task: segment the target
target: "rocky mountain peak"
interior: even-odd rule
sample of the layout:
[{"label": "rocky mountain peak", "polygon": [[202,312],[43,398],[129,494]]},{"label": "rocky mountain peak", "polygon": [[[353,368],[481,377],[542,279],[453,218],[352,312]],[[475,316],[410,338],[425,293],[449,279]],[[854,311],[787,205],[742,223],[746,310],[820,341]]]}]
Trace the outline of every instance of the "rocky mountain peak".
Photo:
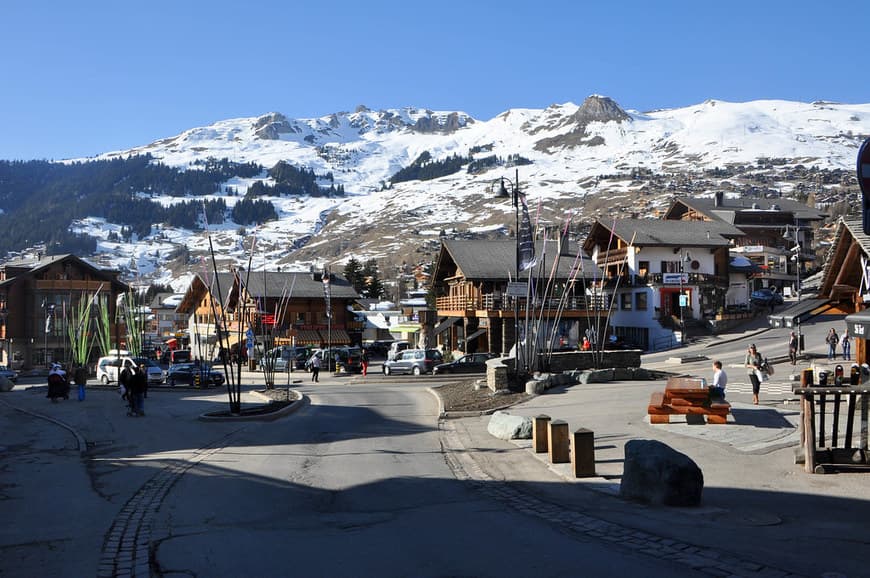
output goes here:
[{"label": "rocky mountain peak", "polygon": [[270,113],[257,118],[253,126],[255,133],[257,137],[266,140],[278,140],[281,133],[297,132],[285,116],[279,113]]},{"label": "rocky mountain peak", "polygon": [[631,117],[612,99],[606,96],[592,95],[586,98],[576,113],[572,117],[577,124],[587,125],[591,122],[608,122],[613,121],[617,122],[630,121]]}]

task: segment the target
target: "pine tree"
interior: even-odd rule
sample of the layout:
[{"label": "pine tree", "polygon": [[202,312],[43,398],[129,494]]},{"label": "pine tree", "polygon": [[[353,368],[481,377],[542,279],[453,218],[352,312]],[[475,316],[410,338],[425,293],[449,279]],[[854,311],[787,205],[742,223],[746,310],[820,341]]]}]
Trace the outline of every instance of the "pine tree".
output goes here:
[{"label": "pine tree", "polygon": [[370,259],[366,261],[362,272],[365,279],[365,287],[363,291],[363,295],[368,298],[377,299],[383,296],[385,292],[384,286],[379,277],[379,273],[377,263],[375,259]]},{"label": "pine tree", "polygon": [[344,276],[357,292],[361,295],[364,293],[366,283],[361,264],[356,258],[351,257],[345,266],[343,272]]}]

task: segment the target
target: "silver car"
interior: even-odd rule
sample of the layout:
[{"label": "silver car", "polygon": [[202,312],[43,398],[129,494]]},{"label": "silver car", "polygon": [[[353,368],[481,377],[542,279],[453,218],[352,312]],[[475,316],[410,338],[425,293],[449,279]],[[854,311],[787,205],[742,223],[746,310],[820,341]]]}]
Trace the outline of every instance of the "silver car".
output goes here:
[{"label": "silver car", "polygon": [[5,365],[0,365],[0,376],[6,377],[8,379],[13,383],[17,383],[18,376],[18,372],[12,369]]},{"label": "silver car", "polygon": [[407,349],[398,353],[394,359],[385,361],[383,365],[383,372],[385,375],[398,374],[411,374],[418,376],[424,373],[432,373],[435,366],[443,362],[443,357],[440,351],[436,349]]}]

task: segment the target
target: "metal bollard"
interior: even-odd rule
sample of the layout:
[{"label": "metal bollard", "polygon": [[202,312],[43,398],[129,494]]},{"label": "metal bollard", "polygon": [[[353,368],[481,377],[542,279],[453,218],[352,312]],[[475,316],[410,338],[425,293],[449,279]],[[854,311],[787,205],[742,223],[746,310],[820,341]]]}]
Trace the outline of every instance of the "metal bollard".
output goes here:
[{"label": "metal bollard", "polygon": [[568,422],[560,420],[556,420],[549,423],[548,441],[550,462],[554,464],[559,463],[566,463],[570,462]]},{"label": "metal bollard", "polygon": [[533,445],[535,453],[544,453],[548,452],[548,425],[550,421],[550,417],[542,414],[535,417],[534,419],[533,432]]},{"label": "metal bollard", "polygon": [[594,434],[591,430],[584,428],[580,428],[573,433],[573,437],[571,445],[571,457],[572,467],[575,477],[590,477],[595,475],[594,441]]}]

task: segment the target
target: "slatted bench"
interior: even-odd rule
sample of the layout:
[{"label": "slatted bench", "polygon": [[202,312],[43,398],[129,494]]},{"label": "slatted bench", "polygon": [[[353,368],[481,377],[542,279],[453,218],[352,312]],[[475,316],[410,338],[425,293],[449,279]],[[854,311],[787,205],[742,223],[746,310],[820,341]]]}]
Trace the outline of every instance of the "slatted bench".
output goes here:
[{"label": "slatted bench", "polygon": [[669,379],[664,392],[654,392],[651,396],[647,411],[650,418],[650,423],[657,424],[670,423],[670,415],[686,415],[687,423],[698,424],[702,423],[717,424],[725,424],[731,407],[729,403],[723,399],[711,399],[709,391],[704,381],[698,378],[677,377]]}]

